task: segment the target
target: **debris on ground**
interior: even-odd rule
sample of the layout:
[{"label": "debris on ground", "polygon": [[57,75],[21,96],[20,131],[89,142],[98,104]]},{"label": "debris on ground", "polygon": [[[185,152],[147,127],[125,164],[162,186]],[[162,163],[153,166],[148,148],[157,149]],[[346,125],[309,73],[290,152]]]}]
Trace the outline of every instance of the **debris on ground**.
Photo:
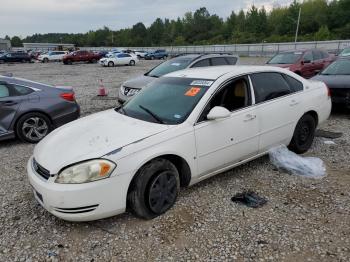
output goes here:
[{"label": "debris on ground", "polygon": [[324,144],[330,145],[334,145],[337,144],[333,141],[327,140],[323,142],[325,143]]},{"label": "debris on ground", "polygon": [[330,139],[334,139],[342,137],[343,133],[339,132],[325,131],[327,130],[318,129],[317,131],[316,129],[315,136],[317,137],[321,137]]},{"label": "debris on ground", "polygon": [[326,169],[324,164],[322,160],[318,158],[314,157],[304,157],[300,156],[289,150],[285,145],[280,145],[282,146],[275,147],[269,150],[269,155],[271,163],[277,168],[281,170],[290,174],[308,177],[311,178],[320,178],[326,175]]},{"label": "debris on ground", "polygon": [[249,207],[256,208],[260,207],[266,204],[267,202],[267,200],[265,198],[261,197],[256,193],[252,191],[245,191],[242,193],[238,193],[230,199],[234,202],[241,203]]}]

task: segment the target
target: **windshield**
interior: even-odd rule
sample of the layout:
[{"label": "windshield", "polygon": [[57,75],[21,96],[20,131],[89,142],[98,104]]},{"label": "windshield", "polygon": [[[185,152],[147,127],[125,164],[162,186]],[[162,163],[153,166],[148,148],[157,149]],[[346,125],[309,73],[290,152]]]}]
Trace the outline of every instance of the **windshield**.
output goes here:
[{"label": "windshield", "polygon": [[340,54],[340,56],[350,56],[350,48],[347,48],[343,50]]},{"label": "windshield", "polygon": [[325,69],[321,72],[321,75],[350,75],[350,59],[342,59],[336,61],[331,64]]},{"label": "windshield", "polygon": [[146,74],[148,76],[155,77],[159,77],[172,72],[184,69],[189,65],[192,60],[192,58],[190,58],[179,57],[167,61],[159,65]]},{"label": "windshield", "polygon": [[170,125],[179,124],[185,121],[209,87],[214,81],[209,80],[173,77],[164,77],[152,82],[137,95],[123,106],[117,109],[117,111],[128,116],[145,121]]},{"label": "windshield", "polygon": [[289,52],[287,53],[283,53],[275,55],[268,63],[269,64],[293,64],[301,57],[302,53],[300,52]]}]

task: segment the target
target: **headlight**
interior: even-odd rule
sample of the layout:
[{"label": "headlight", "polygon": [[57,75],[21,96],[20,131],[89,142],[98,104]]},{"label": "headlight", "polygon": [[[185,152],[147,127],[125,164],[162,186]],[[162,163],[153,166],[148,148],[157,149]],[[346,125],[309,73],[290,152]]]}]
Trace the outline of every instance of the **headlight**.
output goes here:
[{"label": "headlight", "polygon": [[86,183],[108,178],[117,165],[110,161],[102,159],[95,159],[97,160],[92,160],[76,164],[65,169],[60,172],[56,178],[55,183],[68,184],[73,184]]}]

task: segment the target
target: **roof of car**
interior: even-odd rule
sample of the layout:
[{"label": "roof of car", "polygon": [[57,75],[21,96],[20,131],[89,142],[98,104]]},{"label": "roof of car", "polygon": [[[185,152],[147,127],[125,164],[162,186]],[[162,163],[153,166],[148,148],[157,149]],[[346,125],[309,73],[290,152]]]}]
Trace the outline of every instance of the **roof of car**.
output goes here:
[{"label": "roof of car", "polygon": [[281,72],[287,72],[287,70],[282,68],[269,66],[242,66],[232,65],[230,66],[214,66],[208,67],[192,68],[173,72],[166,75],[166,77],[178,77],[206,79],[213,79],[211,80],[217,79],[221,76],[230,73],[235,75],[239,75],[248,73],[257,72],[257,71],[262,72],[270,71]]}]

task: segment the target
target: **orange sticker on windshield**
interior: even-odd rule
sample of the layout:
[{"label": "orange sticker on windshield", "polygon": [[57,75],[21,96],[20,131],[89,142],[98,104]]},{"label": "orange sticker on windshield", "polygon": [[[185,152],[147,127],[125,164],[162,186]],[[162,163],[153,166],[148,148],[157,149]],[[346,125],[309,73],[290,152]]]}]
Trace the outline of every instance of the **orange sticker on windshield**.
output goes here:
[{"label": "orange sticker on windshield", "polygon": [[191,96],[191,97],[195,96],[200,92],[201,88],[197,87],[191,87],[185,94],[185,96]]}]

